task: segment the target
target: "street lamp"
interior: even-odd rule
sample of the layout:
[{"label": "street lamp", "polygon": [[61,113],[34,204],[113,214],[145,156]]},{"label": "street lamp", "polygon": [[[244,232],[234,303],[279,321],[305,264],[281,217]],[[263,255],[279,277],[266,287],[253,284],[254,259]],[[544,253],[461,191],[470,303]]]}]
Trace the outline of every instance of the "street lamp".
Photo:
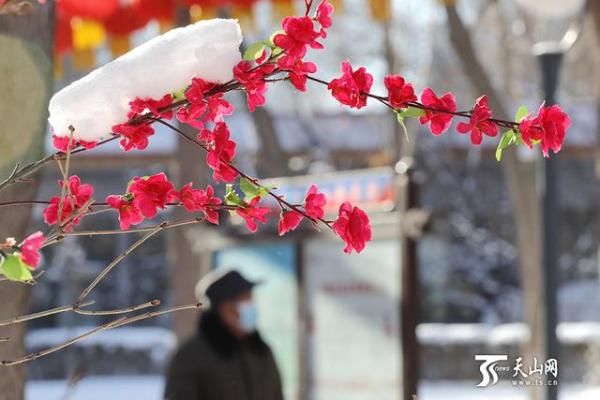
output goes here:
[{"label": "street lamp", "polygon": [[[516,2],[532,16],[531,33],[534,43],[532,49],[533,53],[539,60],[543,91],[547,106],[555,104],[560,68],[564,53],[572,47],[579,35],[581,27],[581,14],[587,0],[516,0]],[[543,266],[542,297],[546,306],[539,309],[544,323],[540,330],[543,337],[543,346],[542,350],[544,354],[535,354],[539,357],[559,359],[560,347],[556,336],[557,318],[558,261],[559,253],[559,223],[557,159],[553,153],[547,158],[539,161],[540,198],[542,209],[542,254]],[[545,386],[535,397],[546,400],[556,400],[558,396],[558,385]],[[533,339],[535,327],[531,327]]]}]

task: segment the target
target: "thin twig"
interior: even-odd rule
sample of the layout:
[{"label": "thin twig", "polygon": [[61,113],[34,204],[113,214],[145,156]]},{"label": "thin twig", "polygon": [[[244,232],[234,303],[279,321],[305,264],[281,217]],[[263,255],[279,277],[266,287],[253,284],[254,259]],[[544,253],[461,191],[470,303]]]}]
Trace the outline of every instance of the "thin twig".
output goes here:
[{"label": "thin twig", "polygon": [[85,339],[97,333],[110,329],[119,327],[140,321],[156,317],[165,314],[184,310],[197,309],[201,308],[201,303],[187,305],[169,308],[161,311],[149,312],[140,315],[129,317],[121,317],[117,319],[99,326],[80,335],[66,341],[60,344],[38,352],[33,352],[28,354],[23,357],[13,360],[6,360],[0,361],[0,366],[11,366],[25,363],[48,355],[61,350]]},{"label": "thin twig", "polygon": [[83,301],[89,294],[113,268],[117,265],[132,252],[153,236],[164,228],[165,223],[159,225],[140,239],[133,244],[121,254],[116,258],[102,271],[100,273],[93,281],[89,286],[84,289],[80,295],[75,303],[77,305]]},{"label": "thin twig", "polygon": [[6,360],[0,361],[0,366],[11,366],[20,364],[40,358],[61,350],[99,332],[116,327],[120,323],[128,319],[125,317],[120,317],[120,318],[99,326],[78,336],[64,342],[60,344],[41,351],[30,353],[21,358],[14,360]]},{"label": "thin twig", "polygon": [[115,315],[124,314],[132,312],[151,307],[156,307],[161,304],[160,300],[156,299],[138,305],[119,309],[107,310],[86,310],[81,308],[83,305],[73,308],[73,311],[78,314],[85,315],[96,316]]},{"label": "thin twig", "polygon": [[[23,322],[37,319],[52,315],[70,311],[74,310],[77,307],[74,305],[67,305],[39,312],[21,316],[11,318],[0,321],[0,326],[5,326],[9,325],[16,324]],[[94,301],[87,301],[79,306],[88,306],[96,302]]]},{"label": "thin twig", "polygon": [[196,303],[182,306],[178,306],[174,307],[164,310],[151,312],[147,312],[143,314],[127,318],[126,320],[118,323],[115,328],[125,325],[144,320],[156,317],[162,315],[174,312],[186,310],[196,309],[200,309],[203,303]]},{"label": "thin twig", "polygon": [[71,236],[86,236],[109,235],[128,234],[133,233],[150,232],[154,230],[158,227],[164,230],[182,226],[186,225],[195,224],[206,220],[202,217],[197,217],[195,218],[189,219],[174,223],[163,223],[149,227],[136,228],[127,230],[126,231],[120,230],[97,230],[99,231],[90,230],[86,231],[68,232],[63,233],[62,236],[66,237]]}]

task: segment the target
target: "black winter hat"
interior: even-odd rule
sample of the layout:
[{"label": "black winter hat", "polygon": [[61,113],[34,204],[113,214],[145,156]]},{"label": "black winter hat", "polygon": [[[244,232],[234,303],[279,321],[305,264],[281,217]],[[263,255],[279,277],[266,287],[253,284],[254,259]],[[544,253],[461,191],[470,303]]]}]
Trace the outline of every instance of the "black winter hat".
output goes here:
[{"label": "black winter hat", "polygon": [[235,270],[230,270],[217,278],[206,287],[204,294],[210,301],[212,306],[216,305],[225,301],[230,300],[245,292],[252,290],[252,288],[260,282],[253,282],[248,280]]}]

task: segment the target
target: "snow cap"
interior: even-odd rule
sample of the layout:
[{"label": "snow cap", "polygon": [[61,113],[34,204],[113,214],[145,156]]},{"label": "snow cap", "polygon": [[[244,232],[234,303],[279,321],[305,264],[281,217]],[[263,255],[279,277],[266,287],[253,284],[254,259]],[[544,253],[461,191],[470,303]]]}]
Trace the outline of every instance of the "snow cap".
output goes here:
[{"label": "snow cap", "polygon": [[93,142],[110,137],[112,126],[126,122],[129,109],[128,103],[137,97],[158,99],[167,94],[184,89],[195,76],[210,82],[223,83],[233,79],[233,66],[241,60],[239,48],[242,41],[241,29],[237,21],[230,19],[212,19],[198,22],[188,26],[171,30],[146,42],[120,57],[95,70],[56,93],[49,102],[49,121],[56,136],[68,136],[70,124],[75,128],[74,136],[76,140]]}]

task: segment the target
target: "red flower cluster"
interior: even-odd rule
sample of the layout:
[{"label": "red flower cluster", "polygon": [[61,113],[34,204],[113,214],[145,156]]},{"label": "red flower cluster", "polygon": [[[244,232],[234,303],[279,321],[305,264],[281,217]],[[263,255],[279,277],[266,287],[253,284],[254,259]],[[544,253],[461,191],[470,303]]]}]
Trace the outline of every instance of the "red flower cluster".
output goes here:
[{"label": "red flower cluster", "polygon": [[484,95],[477,99],[474,107],[472,111],[469,123],[462,122],[457,124],[457,131],[464,134],[470,131],[471,133],[471,142],[475,145],[480,145],[484,134],[491,137],[495,137],[498,133],[498,128],[496,124],[490,120],[492,114],[488,104],[488,98]]},{"label": "red flower cluster", "polygon": [[274,44],[285,51],[284,57],[290,57],[294,59],[303,58],[306,54],[308,46],[314,49],[322,49],[323,45],[316,40],[321,37],[320,32],[316,31],[313,21],[310,17],[306,16],[300,17],[287,17],[282,20],[282,27],[284,32],[274,36],[273,41]]},{"label": "red flower cluster", "polygon": [[328,87],[334,97],[341,103],[350,107],[359,109],[366,106],[369,93],[373,83],[373,78],[371,74],[367,73],[365,68],[361,67],[354,72],[350,63],[346,61],[342,65],[342,70],[343,74],[340,78],[334,79],[329,83]]},{"label": "red flower cluster", "polygon": [[19,245],[20,257],[23,263],[32,269],[34,269],[38,266],[41,256],[39,251],[45,240],[45,238],[42,232],[38,231],[30,235]]},{"label": "red flower cluster", "polygon": [[149,143],[149,137],[154,135],[155,131],[153,127],[147,123],[142,123],[133,125],[128,122],[116,125],[112,129],[113,133],[121,136],[120,142],[119,142],[124,151],[128,151],[134,148],[141,150],[146,149]]},{"label": "red flower cluster", "polygon": [[[326,37],[326,29],[332,26],[332,20],[331,16],[334,12],[334,8],[328,0],[323,0],[317,8],[316,14],[313,20],[309,16],[295,17],[287,17],[282,21],[282,25],[284,32],[274,36],[273,43],[284,51],[283,55],[277,60],[277,65],[281,70],[289,72],[288,77],[295,88],[300,91],[306,91],[307,74],[317,72],[317,67],[315,63],[303,61],[309,47],[316,49],[323,49],[323,45],[316,40]],[[321,26],[317,31],[315,21]]]},{"label": "red flower cluster", "polygon": [[223,204],[220,198],[214,196],[214,190],[212,186],[208,185],[205,190],[192,188],[192,184],[191,182],[184,186],[179,193],[179,198],[184,207],[190,212],[195,212],[200,211],[204,214],[207,221],[217,225],[219,224],[219,218],[218,209],[214,207]]},{"label": "red flower cluster", "polygon": [[420,117],[419,120],[421,124],[425,124],[430,123],[430,130],[435,135],[440,135],[450,127],[454,115],[443,111],[456,112],[456,103],[454,95],[451,93],[444,94],[441,98],[437,96],[433,90],[429,88],[426,88],[421,95],[421,101],[426,108],[425,115]]},{"label": "red flower cluster", "polygon": [[324,0],[318,5],[316,13],[316,19],[321,26],[320,34],[324,39],[327,35],[325,29],[329,28],[333,25],[332,16],[334,12],[334,8],[332,4],[328,0]]},{"label": "red flower cluster", "polygon": [[206,159],[208,165],[213,171],[213,177],[216,182],[230,182],[234,181],[238,174],[236,170],[232,168],[230,164],[236,152],[236,143],[230,139],[230,132],[227,125],[223,122],[219,122],[215,126],[213,131],[206,129],[201,132],[198,136],[198,140],[204,141],[208,148],[208,153]]},{"label": "red flower cluster", "polygon": [[174,188],[173,184],[169,181],[165,173],[160,173],[147,177],[142,178],[135,177],[129,187],[129,191],[133,196],[133,204],[145,218],[153,218],[157,213],[159,209],[164,209],[168,202],[176,200],[178,195]]},{"label": "red flower cluster", "polygon": [[[54,148],[58,150],[66,153],[69,146],[69,142],[70,140],[69,136],[63,136],[59,137],[55,135],[52,136],[53,144]],[[87,149],[91,149],[97,146],[97,142],[91,142],[78,140],[78,141],[74,140],[71,144],[71,150],[75,148],[80,146]]]},{"label": "red flower cluster", "polygon": [[[91,198],[94,192],[93,186],[89,184],[81,184],[80,178],[75,175],[68,178],[68,182],[65,183],[63,180],[59,180],[59,185],[62,190],[64,184],[67,185],[65,197],[61,199],[57,196],[51,198],[49,204],[44,211],[44,219],[47,224],[52,225],[57,223],[60,224],[69,221],[65,228],[67,230],[71,229],[73,225],[77,225],[82,216],[75,217],[71,219],[72,215],[78,212]],[[62,210],[59,217],[59,208]]]},{"label": "red flower cluster", "polygon": [[156,216],[159,209],[165,209],[172,202],[179,202],[190,212],[202,212],[208,221],[215,224],[219,224],[218,207],[222,204],[221,199],[215,197],[213,187],[209,185],[205,190],[192,188],[192,183],[185,184],[180,191],[176,191],[173,185],[164,173],[160,173],[147,177],[134,177],[127,193],[123,195],[110,195],[105,199],[108,205],[119,212],[120,228],[126,231],[130,226],[139,224],[146,218],[150,219]]},{"label": "red flower cluster", "polygon": [[171,119],[173,116],[173,111],[171,108],[173,101],[173,97],[170,93],[157,100],[150,98],[145,98],[143,99],[137,98],[130,102],[130,111],[127,118],[131,119],[148,112],[159,118]]},{"label": "red flower cluster", "polygon": [[202,130],[207,122],[219,122],[223,120],[223,116],[230,115],[234,112],[234,107],[227,101],[223,97],[223,93],[217,93],[211,94],[210,91],[217,85],[205,81],[199,78],[194,78],[190,87],[186,90],[185,95],[190,104],[186,107],[180,108],[177,112],[177,119],[182,122]]},{"label": "red flower cluster", "polygon": [[106,197],[107,204],[112,208],[118,210],[120,226],[121,230],[128,230],[130,226],[139,224],[144,220],[143,216],[137,207],[133,203],[131,196],[111,195]]},{"label": "red flower cluster", "polygon": [[519,129],[523,142],[530,148],[535,144],[540,143],[544,156],[548,158],[550,150],[557,154],[561,149],[565,137],[566,131],[569,127],[571,122],[569,116],[557,105],[548,107],[543,104],[539,108],[537,116],[529,115],[522,120],[519,125]]},{"label": "red flower cluster", "polygon": [[[324,208],[327,202],[326,195],[318,191],[318,187],[316,185],[312,185],[307,192],[305,197],[303,206],[304,208],[304,213],[309,217],[316,220],[322,219],[325,215]],[[300,224],[304,217],[305,216],[295,210],[291,210],[282,213],[278,226],[279,235],[281,236],[288,232],[296,229]]]},{"label": "red flower cluster", "polygon": [[305,93],[306,89],[307,75],[311,73],[315,73],[317,71],[317,67],[315,63],[311,62],[305,62],[301,59],[283,58],[277,63],[282,70],[289,71],[288,77],[293,86],[298,90]]},{"label": "red flower cluster", "polygon": [[384,78],[384,82],[388,92],[388,100],[393,107],[397,109],[406,108],[408,102],[413,102],[418,100],[411,83],[406,83],[403,77],[399,75],[389,75]]},{"label": "red flower cluster", "polygon": [[333,225],[333,230],[346,244],[344,251],[349,254],[353,250],[359,253],[365,248],[366,242],[370,241],[372,237],[370,222],[366,213],[361,209],[357,207],[353,207],[349,202],[344,202],[339,209],[339,214],[337,219]]},{"label": "red flower cluster", "polygon": [[[155,134],[154,128],[147,122],[133,124],[129,121],[112,127],[113,134],[121,136],[120,144],[124,151],[128,151],[134,148],[139,150],[143,150],[147,148],[149,141],[149,137]],[[156,118],[164,118],[169,119],[173,117],[173,112],[171,108],[174,99],[170,93],[158,100],[150,98],[137,98],[129,102],[130,110],[128,114],[128,119],[133,119],[141,115],[149,112]]]},{"label": "red flower cluster", "polygon": [[267,76],[274,72],[277,67],[273,64],[265,64],[255,67],[248,61],[243,60],[234,67],[233,72],[235,79],[244,86],[246,93],[248,108],[252,113],[258,107],[264,105],[266,101],[264,94],[267,92],[267,84],[264,80]]},{"label": "red flower cluster", "polygon": [[259,207],[258,204],[261,198],[257,196],[249,202],[245,202],[243,207],[237,209],[236,213],[245,220],[247,228],[252,232],[257,232],[257,222],[264,224],[268,221],[267,220],[266,216],[270,211],[270,209],[265,207]]}]

